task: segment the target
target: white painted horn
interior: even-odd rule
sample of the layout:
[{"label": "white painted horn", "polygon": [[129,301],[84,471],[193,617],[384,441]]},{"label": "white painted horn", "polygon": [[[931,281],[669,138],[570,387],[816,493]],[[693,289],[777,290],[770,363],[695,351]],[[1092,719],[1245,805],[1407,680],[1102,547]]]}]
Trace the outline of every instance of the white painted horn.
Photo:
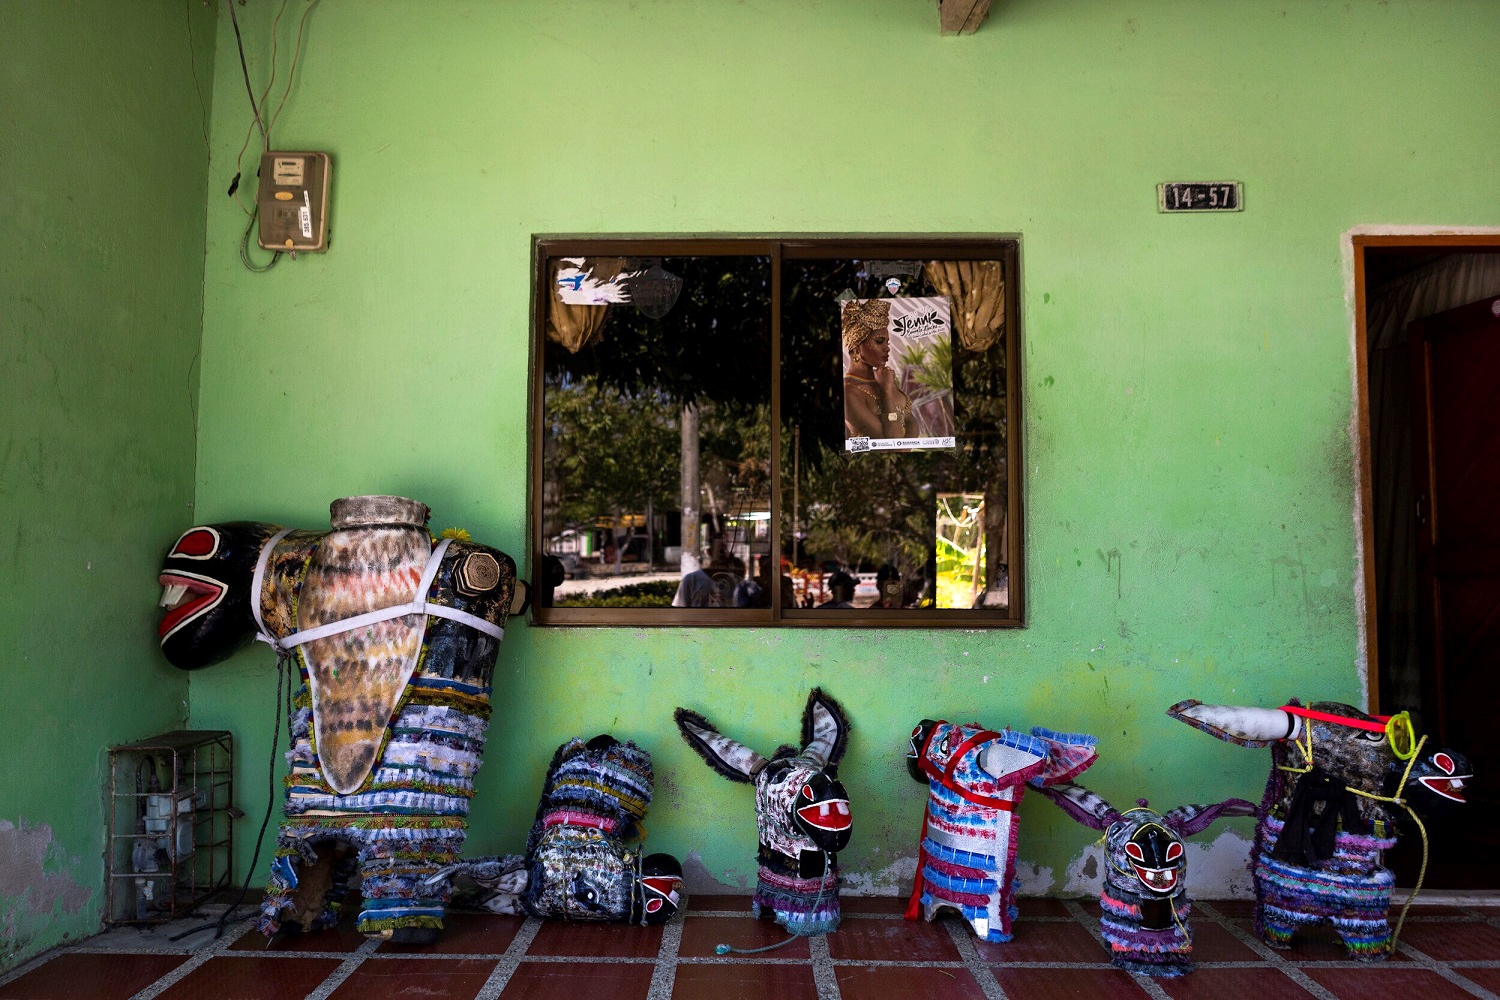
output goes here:
[{"label": "white painted horn", "polygon": [[1251,741],[1273,741],[1296,738],[1301,733],[1301,718],[1283,710],[1241,706],[1226,706],[1199,704],[1179,710],[1176,714],[1185,719],[1201,724],[1201,728],[1221,732],[1227,736]]}]

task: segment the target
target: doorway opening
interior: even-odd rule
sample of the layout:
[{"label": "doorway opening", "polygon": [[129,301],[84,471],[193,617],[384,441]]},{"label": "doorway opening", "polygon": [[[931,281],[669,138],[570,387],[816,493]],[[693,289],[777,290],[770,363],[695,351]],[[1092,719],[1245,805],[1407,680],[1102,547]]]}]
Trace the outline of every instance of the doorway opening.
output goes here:
[{"label": "doorway opening", "polygon": [[[1435,235],[1353,236],[1358,394],[1367,646],[1371,709],[1386,714],[1408,710],[1431,750],[1446,748],[1466,755],[1474,775],[1465,788],[1467,802],[1427,820],[1431,849],[1425,888],[1500,890],[1500,749],[1491,735],[1500,716],[1500,235]],[[1420,836],[1406,836],[1387,860],[1401,885],[1413,886],[1422,862]]]}]

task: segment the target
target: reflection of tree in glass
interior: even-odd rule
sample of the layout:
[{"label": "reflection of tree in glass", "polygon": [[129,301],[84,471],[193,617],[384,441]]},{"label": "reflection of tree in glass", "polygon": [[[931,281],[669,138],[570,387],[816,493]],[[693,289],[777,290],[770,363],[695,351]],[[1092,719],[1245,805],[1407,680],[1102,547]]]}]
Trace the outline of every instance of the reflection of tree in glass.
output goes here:
[{"label": "reflection of tree in glass", "polygon": [[[667,257],[660,265],[683,278],[683,289],[673,308],[662,318],[650,318],[629,305],[610,305],[598,337],[576,354],[549,340],[544,352],[543,534],[549,538],[566,528],[592,527],[599,523],[646,524],[648,561],[661,550],[654,537],[656,513],[683,510],[681,472],[686,458],[698,462],[704,493],[720,499],[697,507],[719,521],[733,498],[746,492],[766,494],[769,477],[770,271],[766,257]],[[683,407],[696,406],[699,417],[699,438],[683,440]],[[696,525],[684,525],[683,545],[697,548]],[[617,535],[616,560],[623,558],[624,536]]]},{"label": "reflection of tree in glass", "polygon": [[666,510],[673,504],[680,474],[676,408],[658,395],[630,396],[614,388],[602,386],[590,376],[547,387],[547,470],[554,485],[550,512],[564,524],[590,526],[606,515],[618,526],[622,515]]},{"label": "reflection of tree in glass", "polygon": [[[988,551],[999,556],[988,559],[986,587],[993,588],[1003,584],[1004,522],[1007,510],[1006,439],[1007,428],[1005,336],[983,352],[968,351],[955,343],[944,344],[946,358],[935,352],[920,367],[919,383],[929,392],[948,387],[954,395],[955,450],[849,455],[844,448],[842,363],[837,299],[846,289],[859,299],[884,295],[880,281],[866,272],[863,261],[847,260],[786,260],[783,266],[782,358],[783,468],[783,536],[788,554],[810,567],[832,562],[869,571],[888,561],[897,565],[905,579],[931,584],[936,576],[936,543],[933,510],[937,492],[982,494],[986,499],[983,518]],[[916,296],[938,294],[923,274],[907,282],[902,294]],[[799,547],[792,539],[794,528],[804,536]],[[797,456],[791,455],[792,440],[800,442]]]}]

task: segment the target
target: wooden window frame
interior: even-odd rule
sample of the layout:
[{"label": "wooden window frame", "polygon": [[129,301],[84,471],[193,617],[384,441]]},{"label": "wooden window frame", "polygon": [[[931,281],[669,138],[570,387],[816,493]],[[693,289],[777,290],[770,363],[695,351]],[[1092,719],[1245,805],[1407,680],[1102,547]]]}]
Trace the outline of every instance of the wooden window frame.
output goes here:
[{"label": "wooden window frame", "polygon": [[909,259],[1000,260],[1005,266],[1005,305],[1007,522],[1005,536],[1009,607],[1004,611],[961,609],[809,609],[781,607],[782,573],[771,572],[770,608],[580,608],[531,606],[530,623],[541,626],[880,628],[1024,628],[1024,536],[1022,514],[1021,333],[1018,303],[1020,240],[1016,235],[847,236],[798,234],[723,236],[538,235],[533,237],[531,333],[528,366],[528,479],[527,544],[533,580],[543,560],[543,359],[546,346],[546,312],[551,299],[546,262],[558,257],[764,256],[771,261],[771,485],[770,552],[782,552],[781,507],[781,423],[781,351],[782,263],[784,259]]}]

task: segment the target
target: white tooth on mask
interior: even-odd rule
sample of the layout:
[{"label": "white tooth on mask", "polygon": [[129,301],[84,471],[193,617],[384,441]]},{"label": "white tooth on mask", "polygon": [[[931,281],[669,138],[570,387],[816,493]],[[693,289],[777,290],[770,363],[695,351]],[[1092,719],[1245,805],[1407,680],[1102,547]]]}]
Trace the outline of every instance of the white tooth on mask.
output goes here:
[{"label": "white tooth on mask", "polygon": [[840,815],[849,815],[849,808],[847,804],[843,802],[837,802],[835,808]]},{"label": "white tooth on mask", "polygon": [[168,585],[163,588],[163,594],[158,606],[169,608],[174,607],[181,603],[188,587],[181,585]]}]

